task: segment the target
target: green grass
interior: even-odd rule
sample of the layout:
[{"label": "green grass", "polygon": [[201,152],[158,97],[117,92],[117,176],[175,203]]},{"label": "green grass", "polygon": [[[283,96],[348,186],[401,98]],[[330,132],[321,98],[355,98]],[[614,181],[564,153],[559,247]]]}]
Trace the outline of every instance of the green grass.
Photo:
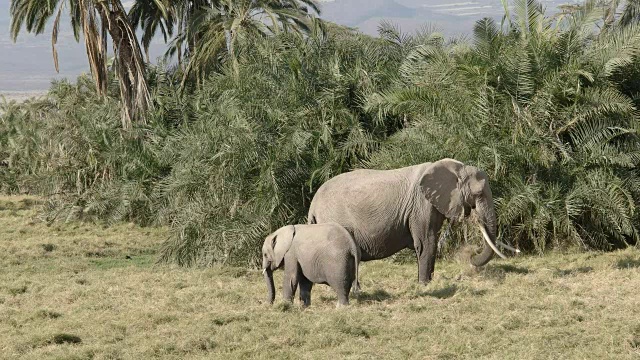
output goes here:
[{"label": "green grass", "polygon": [[[229,267],[191,268],[155,264],[153,254],[165,237],[165,229],[143,228],[126,224],[105,228],[99,225],[74,223],[47,225],[35,219],[38,201],[29,198],[1,197],[0,206],[0,358],[49,359],[243,358],[326,359],[412,358],[427,359],[487,358],[492,359],[637,359],[640,355],[640,297],[640,251],[632,249],[613,253],[554,254],[544,257],[524,257],[495,261],[480,272],[472,272],[465,260],[439,261],[434,281],[426,287],[416,284],[417,266],[383,261],[364,263],[361,272],[362,293],[349,307],[336,309],[334,292],[322,285],[314,288],[311,307],[303,311],[297,303],[291,306],[278,302],[273,306],[265,305],[266,289],[259,270]],[[281,281],[281,272],[276,272],[277,284]]]}]

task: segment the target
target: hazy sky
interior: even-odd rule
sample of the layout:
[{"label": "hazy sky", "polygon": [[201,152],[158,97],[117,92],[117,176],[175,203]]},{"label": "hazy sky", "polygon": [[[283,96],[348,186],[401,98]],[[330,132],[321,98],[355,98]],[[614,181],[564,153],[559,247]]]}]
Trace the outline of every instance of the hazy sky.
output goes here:
[{"label": "hazy sky", "polygon": [[[427,23],[435,25],[448,35],[470,32],[476,20],[487,16],[499,19],[504,12],[501,0],[325,0],[322,3],[323,12],[322,17],[341,24],[356,27],[367,34],[375,34],[381,20],[386,19],[397,24],[405,31],[411,32]],[[82,72],[88,72],[88,65],[83,42],[76,43],[68,23],[68,18],[63,18],[58,43],[60,74],[56,74],[52,59],[51,34],[52,19],[43,33],[37,36],[22,31],[14,44],[9,33],[10,28],[9,5],[11,0],[0,0],[0,91],[30,91],[47,89],[52,78],[60,78],[65,77],[73,79]],[[155,59],[163,54],[166,46],[157,38],[151,49],[151,57]],[[549,12],[553,12],[559,4],[577,1],[542,0]],[[122,3],[130,7],[131,0]]]},{"label": "hazy sky", "polygon": [[[0,90],[32,90],[46,88],[50,78],[56,75],[52,59],[51,40],[51,24],[46,28],[45,33],[36,37],[25,32],[21,33],[14,44],[10,37],[9,0],[0,0]],[[86,65],[86,59],[79,55],[84,55],[84,49],[82,45],[77,43],[65,22],[59,41],[59,57],[62,75],[74,75],[79,73]]]},{"label": "hazy sky", "polygon": [[[53,18],[42,33],[36,36],[28,33],[23,29],[14,44],[10,36],[10,18],[9,14],[10,0],[0,0],[0,91],[30,91],[47,89],[52,78],[69,78],[74,80],[77,75],[89,71],[87,58],[83,40],[76,42],[70,27],[68,17],[63,17],[61,23],[57,46],[59,60],[60,74],[56,73],[52,57],[51,34]],[[150,52],[152,57],[160,56],[164,50],[164,44],[156,38]]]}]

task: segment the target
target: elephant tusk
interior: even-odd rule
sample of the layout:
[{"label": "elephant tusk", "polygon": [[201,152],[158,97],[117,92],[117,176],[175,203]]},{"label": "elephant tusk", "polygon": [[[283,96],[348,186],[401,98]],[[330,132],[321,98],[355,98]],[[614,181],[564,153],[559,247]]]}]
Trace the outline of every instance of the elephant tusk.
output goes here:
[{"label": "elephant tusk", "polygon": [[262,272],[263,276],[266,272],[267,270],[267,268],[264,268]]},{"label": "elephant tusk", "polygon": [[487,243],[497,255],[504,259],[508,258],[499,250],[498,250],[496,246],[491,240],[484,226],[480,224],[480,229],[482,233],[484,238]]},{"label": "elephant tusk", "polygon": [[506,249],[516,253],[520,253],[521,252],[520,250],[510,246],[500,241],[495,242],[500,246]]}]

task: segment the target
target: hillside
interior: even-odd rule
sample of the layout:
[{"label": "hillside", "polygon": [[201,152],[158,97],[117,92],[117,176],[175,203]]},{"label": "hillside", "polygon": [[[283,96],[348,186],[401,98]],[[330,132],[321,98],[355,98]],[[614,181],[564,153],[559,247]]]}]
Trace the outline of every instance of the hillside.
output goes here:
[{"label": "hillside", "polygon": [[325,286],[315,286],[310,309],[278,303],[273,307],[262,303],[267,293],[259,271],[232,267],[186,268],[154,265],[155,253],[165,234],[163,229],[142,228],[125,224],[107,228],[90,224],[54,223],[49,226],[37,219],[38,198],[0,197],[0,203],[0,282],[0,358],[42,359],[71,358],[169,358],[173,359],[238,358],[274,358],[353,359],[372,358],[405,359],[409,358],[432,359],[484,358],[489,359],[636,359],[640,354],[640,322],[636,315],[640,302],[636,292],[640,285],[640,251],[632,249],[614,253],[554,254],[542,258],[526,257],[494,262],[478,273],[469,272],[467,262],[442,261],[437,264],[435,281],[425,287],[415,283],[416,265],[381,261],[365,263],[361,269],[363,292],[348,308],[335,309],[335,295]]},{"label": "hillside", "polygon": [[[344,25],[355,27],[367,34],[376,35],[378,25],[384,20],[392,22],[400,27],[403,31],[412,32],[423,27],[426,23],[434,25],[447,35],[457,35],[470,33],[475,22],[484,17],[490,17],[499,21],[504,13],[504,8],[500,0],[461,0],[457,1],[435,0],[331,0],[322,2],[322,18]],[[552,0],[543,2],[549,14],[555,13],[559,5],[568,2],[560,0]]]}]

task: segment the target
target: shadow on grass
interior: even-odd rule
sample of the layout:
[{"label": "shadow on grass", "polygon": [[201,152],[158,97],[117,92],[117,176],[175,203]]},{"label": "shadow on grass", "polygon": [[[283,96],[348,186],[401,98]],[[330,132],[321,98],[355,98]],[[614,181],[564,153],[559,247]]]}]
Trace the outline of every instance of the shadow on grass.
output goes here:
[{"label": "shadow on grass", "polygon": [[497,264],[492,267],[494,268],[503,271],[504,273],[525,274],[529,274],[530,270],[529,269],[508,264]]},{"label": "shadow on grass", "polygon": [[617,262],[616,267],[619,269],[624,269],[639,268],[640,266],[640,259],[638,259],[631,257],[627,257],[623,259],[622,259]]},{"label": "shadow on grass", "polygon": [[389,300],[393,300],[394,296],[386,291],[381,289],[377,289],[372,292],[368,292],[362,291],[356,295],[352,295],[354,299],[356,299],[358,303],[362,303],[366,304],[370,303],[383,302]]},{"label": "shadow on grass", "polygon": [[438,289],[426,291],[421,291],[416,294],[419,297],[432,297],[440,299],[445,299],[453,297],[457,293],[459,289],[457,285],[451,284]]},{"label": "shadow on grass", "polygon": [[480,272],[484,277],[495,280],[501,282],[505,279],[507,274],[526,275],[532,272],[525,267],[521,267],[508,264],[492,264],[487,266],[484,270],[480,270]]},{"label": "shadow on grass", "polygon": [[4,201],[0,200],[0,211],[5,210],[28,210],[42,203],[36,200],[27,198],[17,201]]},{"label": "shadow on grass", "polygon": [[560,269],[554,272],[555,277],[562,277],[580,274],[583,274],[588,273],[593,271],[593,267],[578,267],[580,268],[570,269]]},{"label": "shadow on grass", "polygon": [[78,344],[82,342],[81,338],[78,336],[70,334],[64,333],[58,333],[60,334],[56,334],[45,344],[58,344],[58,345],[67,343],[68,344]]}]

